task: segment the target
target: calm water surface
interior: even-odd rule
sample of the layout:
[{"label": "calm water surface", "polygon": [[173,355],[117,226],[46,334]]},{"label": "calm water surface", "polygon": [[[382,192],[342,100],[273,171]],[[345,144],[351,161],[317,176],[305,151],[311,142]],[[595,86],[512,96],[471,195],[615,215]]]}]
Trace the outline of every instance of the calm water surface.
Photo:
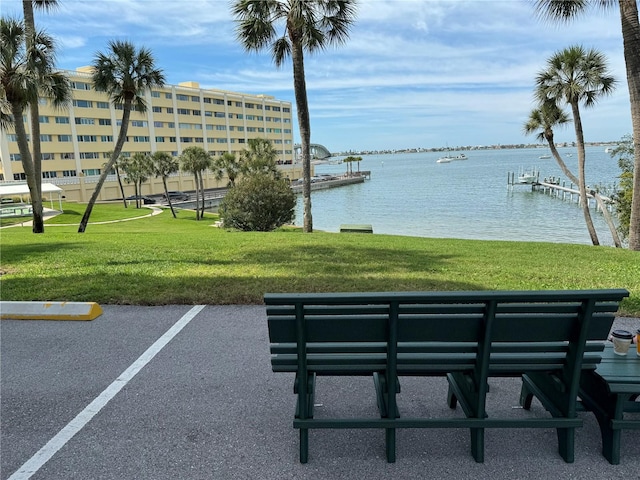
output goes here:
[{"label": "calm water surface", "polygon": [[[508,173],[537,168],[541,173],[541,178],[554,176],[566,181],[554,159],[540,159],[539,155],[548,154],[548,149],[516,149],[512,150],[487,150],[466,152],[468,160],[439,164],[435,161],[443,154],[437,153],[398,154],[364,156],[359,169],[371,171],[371,179],[362,184],[312,192],[313,229],[338,232],[342,223],[372,223],[374,233],[424,237],[499,240],[517,240],[591,244],[582,213],[577,203],[530,191],[532,187],[518,186],[507,188]],[[617,161],[604,152],[604,147],[588,147],[586,157],[586,175],[588,185],[614,185],[619,174]],[[593,219],[601,244],[612,245],[611,236],[601,213],[593,211]],[[577,174],[577,154],[575,148],[561,148],[560,152],[570,169]],[[316,165],[316,173],[344,173],[346,165],[327,165]],[[302,225],[302,201],[298,195],[295,225]]]}]

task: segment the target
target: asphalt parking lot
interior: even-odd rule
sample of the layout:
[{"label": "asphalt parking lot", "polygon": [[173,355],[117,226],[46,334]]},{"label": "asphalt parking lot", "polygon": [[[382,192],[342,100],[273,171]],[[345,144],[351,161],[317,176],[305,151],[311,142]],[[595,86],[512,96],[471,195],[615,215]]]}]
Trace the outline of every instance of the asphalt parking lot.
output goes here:
[{"label": "asphalt parking lot", "polygon": [[[263,306],[174,306],[142,307],[102,305],[104,314],[91,322],[3,320],[0,324],[1,453],[0,479],[381,479],[385,478],[478,479],[574,478],[579,479],[640,478],[640,443],[637,432],[624,431],[620,465],[612,466],[601,456],[598,424],[589,412],[580,413],[585,426],[577,432],[575,463],[567,464],[558,456],[555,430],[487,430],[485,464],[476,464],[470,453],[467,430],[399,430],[396,464],[386,464],[383,432],[375,430],[339,431],[311,431],[309,464],[298,463],[298,432],[292,428],[294,407],[293,376],[271,373],[265,310]],[[319,379],[317,414],[352,409],[377,415],[372,381],[366,378]],[[442,379],[406,379],[400,398],[400,412],[451,414],[446,404],[446,382]],[[520,382],[513,379],[498,379],[491,383],[491,408],[506,411],[508,415],[547,415],[537,402],[530,413],[517,409]],[[616,325],[634,327],[639,319],[618,319]]]}]

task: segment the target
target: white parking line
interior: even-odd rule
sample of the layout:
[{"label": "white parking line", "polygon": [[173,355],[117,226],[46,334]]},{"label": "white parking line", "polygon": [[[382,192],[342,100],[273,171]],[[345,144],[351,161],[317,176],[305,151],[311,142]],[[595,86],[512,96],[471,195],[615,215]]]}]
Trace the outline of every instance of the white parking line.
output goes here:
[{"label": "white parking line", "polygon": [[192,308],[153,344],[110,385],[46,444],[14,473],[7,480],[27,480],[40,469],[59,450],[95,416],[117,393],[177,335],[198,313],[204,309],[206,305],[199,305]]}]

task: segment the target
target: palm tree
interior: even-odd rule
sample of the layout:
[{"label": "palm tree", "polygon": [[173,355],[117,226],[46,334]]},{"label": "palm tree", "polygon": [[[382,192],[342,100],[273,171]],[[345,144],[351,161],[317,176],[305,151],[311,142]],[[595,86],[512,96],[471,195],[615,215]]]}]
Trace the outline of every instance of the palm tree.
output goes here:
[{"label": "palm tree", "polygon": [[[570,170],[564,162],[555,145],[553,128],[557,126],[561,126],[571,122],[569,117],[555,102],[547,100],[542,103],[540,107],[535,109],[530,113],[528,121],[524,125],[524,133],[528,135],[537,132],[536,138],[541,141],[546,140],[554,157],[564,174],[575,184],[579,184],[579,179]],[[602,198],[597,192],[591,191],[592,195],[595,197],[599,204],[612,235],[614,245],[619,249],[622,245],[616,227]]]},{"label": "palm tree", "polygon": [[547,69],[539,73],[536,80],[536,95],[541,103],[549,100],[557,103],[565,103],[571,106],[576,137],[578,160],[578,174],[580,197],[580,201],[587,226],[593,245],[600,245],[591,218],[586,195],[585,166],[585,151],[583,131],[579,106],[581,102],[586,107],[592,107],[601,96],[610,94],[615,87],[615,79],[607,73],[606,58],[595,49],[586,50],[581,46],[572,46],[554,54],[547,62]]},{"label": "palm tree", "polygon": [[179,163],[177,159],[167,152],[157,151],[151,155],[153,166],[153,174],[157,177],[161,177],[163,182],[164,192],[169,204],[173,217],[176,218],[176,214],[172,204],[170,195],[168,194],[167,181],[168,177],[179,170]]},{"label": "palm tree", "polygon": [[212,166],[212,158],[202,147],[193,146],[185,149],[180,156],[180,164],[182,170],[193,174],[195,183],[196,193],[196,220],[198,220],[202,217],[199,200],[200,196],[202,197],[202,215],[204,210],[204,196],[202,176],[203,171]]},{"label": "palm tree", "polygon": [[123,169],[126,175],[125,180],[129,183],[134,183],[134,191],[136,199],[136,208],[140,208],[141,204],[140,196],[142,195],[142,183],[148,180],[149,175],[152,174],[152,161],[149,154],[140,152],[136,152],[125,162]]},{"label": "palm tree", "polygon": [[[36,195],[37,199],[34,203],[32,195],[32,209],[39,209],[37,216],[42,219],[42,171],[41,164],[42,160],[40,134],[39,105],[37,100],[29,103],[29,108],[31,123],[31,141],[33,152],[32,158],[34,177],[41,180],[36,182]],[[45,11],[54,9],[57,5],[57,0],[23,0],[23,9],[25,34],[25,46],[27,50],[33,47],[33,41],[36,31],[34,17],[34,6],[39,9]],[[44,225],[42,225],[42,231],[44,231]]]},{"label": "palm tree", "polygon": [[217,180],[221,180],[225,174],[228,179],[228,187],[232,187],[235,185],[235,181],[240,172],[240,163],[234,153],[225,152],[214,161],[215,177]]},{"label": "palm tree", "polygon": [[[313,52],[324,49],[330,44],[340,44],[345,42],[348,37],[349,29],[355,18],[356,0],[235,0],[232,7],[232,14],[236,17],[238,39],[247,51],[258,51],[266,48],[270,50],[275,64],[279,68],[290,55],[292,61],[294,88],[301,142],[304,181],[303,186],[303,199],[304,207],[303,232],[313,232],[311,208],[311,181],[310,124],[304,65],[304,51]],[[283,25],[281,34],[276,31],[276,25]]]},{"label": "palm tree", "polygon": [[[128,208],[127,199],[126,201],[124,189],[122,182],[120,170],[126,167],[127,158],[121,155],[120,155],[113,164],[113,168],[116,175],[117,180],[121,194],[123,202],[125,208]],[[108,152],[107,154],[110,159],[112,152]],[[106,164],[102,166],[105,168]]]},{"label": "palm tree", "polygon": [[590,6],[613,7],[617,4],[619,5],[623,42],[623,50],[625,60],[630,101],[634,144],[634,159],[633,192],[630,217],[629,240],[629,249],[634,250],[640,250],[640,54],[640,25],[637,0],[536,0],[536,11],[546,18],[555,20],[566,21],[576,17]]},{"label": "palm tree", "polygon": [[243,174],[248,174],[263,173],[271,175],[276,178],[280,177],[276,162],[277,161],[278,153],[270,140],[263,138],[248,139],[248,148],[244,150],[240,153],[240,169]]},{"label": "palm tree", "polygon": [[[54,71],[55,53],[53,39],[43,32],[36,32],[29,48],[26,47],[26,29],[21,21],[10,18],[1,18],[0,23],[0,82],[2,93],[2,128],[14,127],[23,167],[31,197],[33,216],[32,233],[44,233],[44,226],[42,213],[41,184],[41,175],[36,175],[34,158],[30,152],[28,135],[22,120],[24,111],[28,106],[38,102],[39,96],[49,97],[54,106],[62,107],[67,104],[71,96],[70,84],[62,73]],[[7,114],[7,108],[11,113],[11,119]]]},{"label": "palm tree", "polygon": [[165,78],[163,72],[155,66],[155,61],[151,51],[145,48],[137,49],[132,43],[125,41],[109,41],[109,53],[98,52],[94,58],[92,79],[95,89],[106,93],[114,105],[122,106],[122,120],[117,140],[110,159],[101,173],[95,189],[89,201],[78,229],[78,233],[83,233],[86,229],[92,210],[107,176],[113,168],[113,165],[120,154],[126,138],[132,108],[141,113],[146,111],[146,104],[143,97],[145,91],[154,87],[164,85]]}]

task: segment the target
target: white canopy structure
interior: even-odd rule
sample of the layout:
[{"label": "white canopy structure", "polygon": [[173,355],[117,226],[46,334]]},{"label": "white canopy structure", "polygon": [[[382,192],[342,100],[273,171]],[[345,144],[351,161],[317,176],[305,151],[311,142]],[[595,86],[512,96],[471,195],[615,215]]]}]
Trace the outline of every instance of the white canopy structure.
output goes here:
[{"label": "white canopy structure", "polygon": [[[7,184],[0,184],[0,198],[20,196],[21,199],[30,195],[29,189],[26,183]],[[43,200],[45,200],[45,195],[48,194],[48,199],[51,203],[51,209],[53,209],[53,195],[57,193],[59,205],[59,211],[63,211],[62,204],[62,196],[63,190],[54,184],[48,183],[42,183],[42,190]]]}]

